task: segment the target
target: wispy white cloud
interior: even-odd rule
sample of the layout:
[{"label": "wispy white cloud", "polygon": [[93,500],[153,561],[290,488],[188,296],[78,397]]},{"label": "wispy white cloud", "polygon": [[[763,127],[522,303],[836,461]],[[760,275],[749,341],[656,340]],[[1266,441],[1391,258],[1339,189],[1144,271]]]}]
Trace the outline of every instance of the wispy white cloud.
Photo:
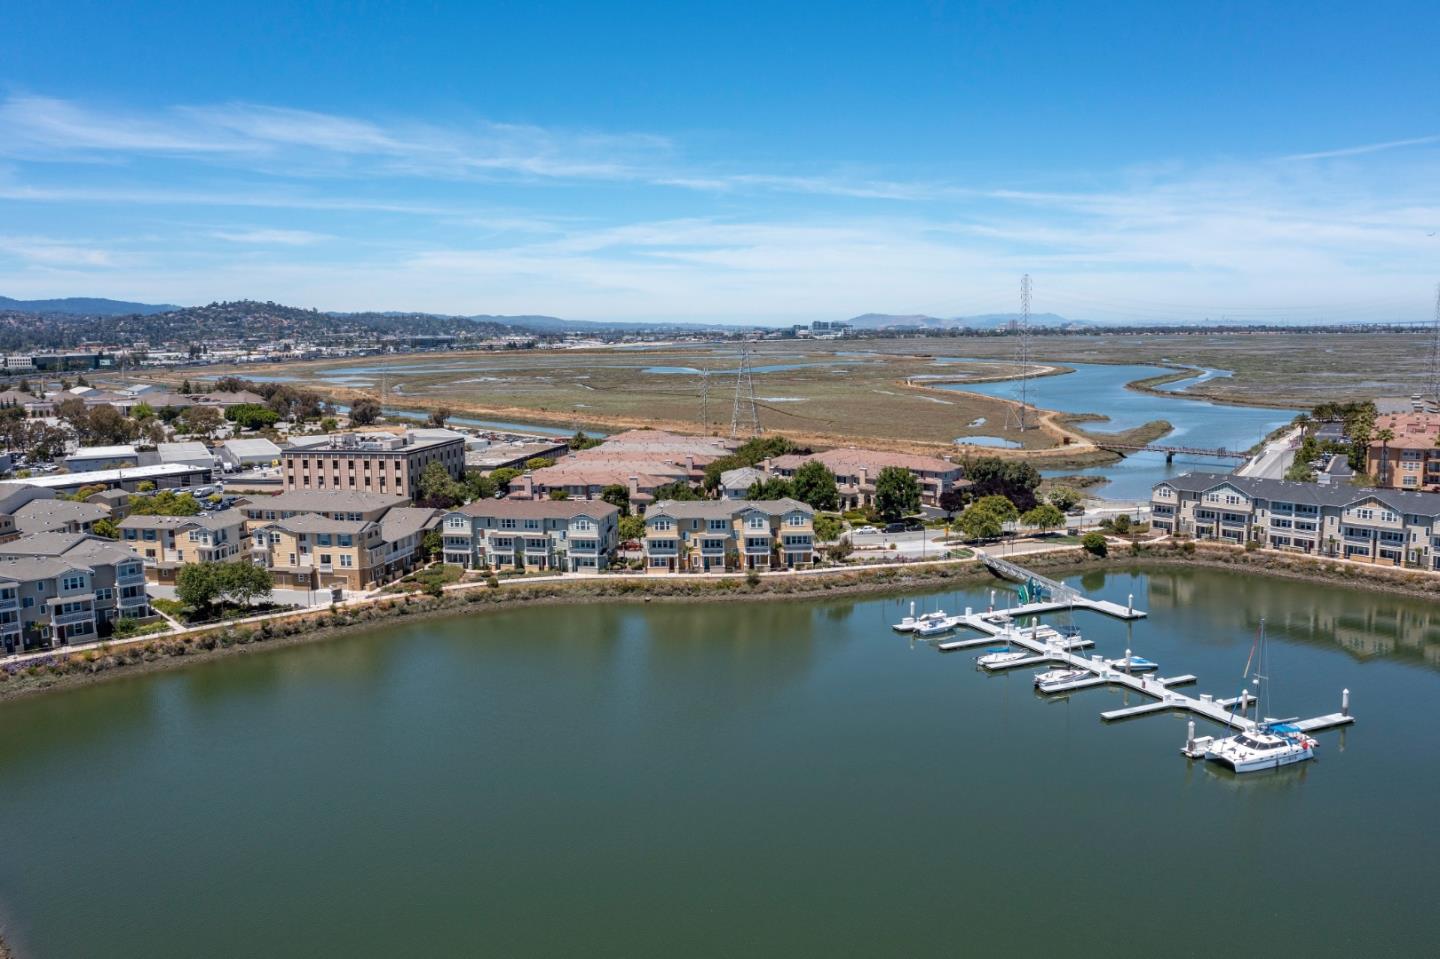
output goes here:
[{"label": "wispy white cloud", "polygon": [[1440,135],[1427,136],[1361,145],[1309,153],[1294,154],[1281,158],[1285,160],[1314,160],[1355,156],[1375,153],[1410,147],[1436,144],[1440,142]]},{"label": "wispy white cloud", "polygon": [[44,267],[102,268],[117,266],[117,258],[108,250],[93,246],[82,245],[69,241],[40,236],[0,235],[0,256],[8,255],[27,264]]},{"label": "wispy white cloud", "polygon": [[302,230],[268,229],[260,229],[212,231],[209,235],[215,238],[234,243],[273,246],[306,246],[334,238],[327,234]]}]

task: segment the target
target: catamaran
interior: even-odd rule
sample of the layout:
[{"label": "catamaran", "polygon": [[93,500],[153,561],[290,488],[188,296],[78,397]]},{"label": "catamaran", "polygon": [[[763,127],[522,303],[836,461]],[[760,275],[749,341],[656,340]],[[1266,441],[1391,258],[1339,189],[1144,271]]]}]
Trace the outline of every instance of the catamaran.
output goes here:
[{"label": "catamaran", "polygon": [[[1232,736],[1211,740],[1205,747],[1204,758],[1229,767],[1238,774],[1279,768],[1312,759],[1318,742],[1289,721],[1266,718],[1253,728]],[[1265,706],[1264,683],[1268,681],[1268,657],[1265,640],[1264,623],[1262,618],[1256,642],[1252,647],[1242,678],[1250,678],[1257,691],[1257,712]]]}]

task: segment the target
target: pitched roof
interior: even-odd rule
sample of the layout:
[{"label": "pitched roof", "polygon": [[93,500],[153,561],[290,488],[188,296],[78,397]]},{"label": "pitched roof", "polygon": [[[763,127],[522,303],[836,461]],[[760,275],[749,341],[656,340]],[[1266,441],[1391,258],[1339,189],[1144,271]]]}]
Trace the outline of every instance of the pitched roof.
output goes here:
[{"label": "pitched roof", "polygon": [[111,511],[108,507],[92,503],[53,499],[34,499],[19,508],[13,513],[16,529],[25,534],[48,532],[61,529],[73,523],[91,523],[109,516]]},{"label": "pitched roof", "polygon": [[0,544],[0,556],[61,556],[91,537],[87,534],[77,533],[46,532],[28,535],[7,543]]},{"label": "pitched roof", "polygon": [[50,578],[78,571],[91,572],[88,568],[53,557],[37,556],[0,561],[0,578],[23,582]]},{"label": "pitched roof", "polygon": [[1323,485],[1309,482],[1268,479],[1209,472],[1190,472],[1167,478],[1154,487],[1169,486],[1181,492],[1202,493],[1224,485],[1230,485],[1247,496],[1270,501],[1342,508],[1373,498],[1397,512],[1440,517],[1440,493],[1430,493],[1371,488],[1360,488],[1339,484]]},{"label": "pitched roof", "polygon": [[515,518],[519,519],[536,518],[569,519],[582,516],[599,520],[620,513],[615,506],[600,500],[549,500],[486,499],[474,501],[459,508],[458,512],[474,517]]},{"label": "pitched roof", "polygon": [[394,542],[421,531],[439,520],[442,514],[440,510],[431,508],[411,507],[395,507],[388,511],[381,520],[381,537],[387,542]]},{"label": "pitched roof", "polygon": [[358,534],[374,524],[369,521],[336,520],[328,518],[317,513],[302,513],[291,517],[274,521],[267,525],[294,533],[341,533]]},{"label": "pitched roof", "polygon": [[257,495],[246,497],[244,505],[256,509],[271,510],[279,512],[360,512],[397,507],[410,501],[404,495],[362,491],[332,490],[291,490],[272,496]]},{"label": "pitched roof", "polygon": [[862,468],[874,474],[887,467],[900,467],[916,472],[945,473],[961,470],[961,465],[938,458],[883,451],[853,448],[838,448],[812,454],[789,454],[773,458],[770,463],[774,468],[795,469],[807,461],[819,461],[835,472],[849,473]]}]

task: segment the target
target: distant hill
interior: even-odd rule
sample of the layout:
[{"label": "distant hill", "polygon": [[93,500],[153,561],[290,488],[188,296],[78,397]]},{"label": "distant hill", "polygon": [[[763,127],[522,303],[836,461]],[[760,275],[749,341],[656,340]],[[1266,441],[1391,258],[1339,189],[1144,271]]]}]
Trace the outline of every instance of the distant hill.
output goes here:
[{"label": "distant hill", "polygon": [[269,302],[235,301],[158,312],[103,316],[97,314],[51,313],[0,307],[0,352],[29,348],[55,349],[96,342],[127,344],[205,343],[220,340],[238,341],[257,337],[280,340],[345,340],[359,335],[449,337],[472,339],[480,337],[526,336],[530,333],[502,324],[419,313],[330,313]]},{"label": "distant hill", "polygon": [[690,332],[714,330],[726,330],[733,333],[737,328],[720,325],[677,321],[600,321],[570,320],[544,315],[478,315],[468,317],[471,321],[503,323],[517,328],[545,334],[624,332],[659,331],[681,331]]},{"label": "distant hill", "polygon": [[99,298],[74,297],[38,300],[18,300],[0,295],[0,310],[44,314],[58,313],[95,316],[146,315],[175,311],[182,308],[171,304],[148,304]]},{"label": "distant hill", "polygon": [[[936,330],[959,329],[1000,329],[1019,319],[1019,314],[989,314],[943,318],[920,314],[897,315],[893,314],[867,313],[851,318],[848,322],[855,330],[876,331],[906,329]],[[1076,321],[1051,313],[1031,314],[1030,322],[1032,326],[1065,329],[1085,327],[1093,325],[1085,321]]]}]

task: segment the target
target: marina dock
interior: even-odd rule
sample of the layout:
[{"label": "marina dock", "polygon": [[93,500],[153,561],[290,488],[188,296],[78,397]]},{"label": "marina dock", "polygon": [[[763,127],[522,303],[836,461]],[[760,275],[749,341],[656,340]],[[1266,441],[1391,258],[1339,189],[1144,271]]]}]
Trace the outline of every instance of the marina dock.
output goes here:
[{"label": "marina dock", "polygon": [[[1080,652],[1093,646],[1092,642],[1068,635],[1038,622],[1039,616],[1060,610],[1090,610],[1131,622],[1147,615],[1134,607],[1133,599],[1126,605],[1088,598],[1071,587],[1036,574],[1008,560],[981,554],[981,560],[996,573],[1046,590],[1047,598],[996,610],[992,591],[992,609],[978,613],[968,607],[962,615],[950,617],[955,629],[963,628],[981,634],[974,638],[952,639],[936,643],[936,648],[945,652],[1002,644],[1017,651],[1029,651],[1032,655],[983,667],[992,671],[1042,666],[1072,669],[1090,674],[1046,689],[1047,693],[1065,693],[1107,686],[1119,686],[1148,698],[1150,702],[1104,711],[1100,715],[1107,723],[1174,711],[1187,712],[1235,730],[1253,731],[1271,718],[1250,716],[1248,712],[1257,702],[1248,692],[1234,698],[1216,699],[1212,694],[1187,695],[1174,688],[1199,682],[1196,676],[1187,674],[1166,678],[1124,669],[1125,659],[1108,661],[1101,655]],[[1354,723],[1345,689],[1340,711],[1306,719],[1285,720],[1303,732],[1311,733]],[[1028,618],[1030,626],[1020,625]]]}]

